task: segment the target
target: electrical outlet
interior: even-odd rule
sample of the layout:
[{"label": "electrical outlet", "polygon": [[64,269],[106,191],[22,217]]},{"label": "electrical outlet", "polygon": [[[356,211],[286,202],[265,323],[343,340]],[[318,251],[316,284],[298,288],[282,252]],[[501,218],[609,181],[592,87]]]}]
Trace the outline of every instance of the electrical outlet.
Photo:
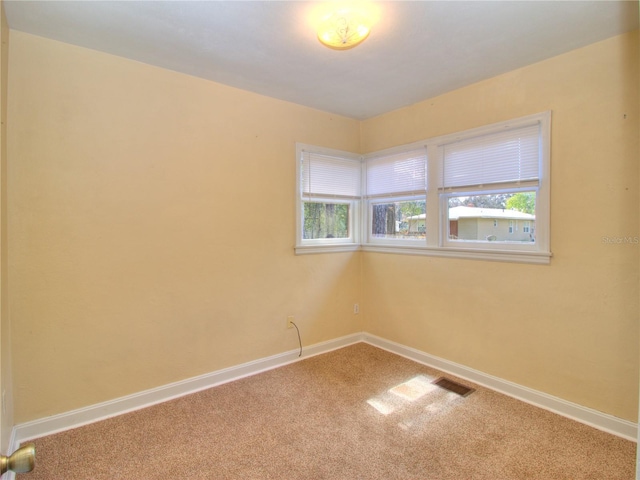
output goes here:
[{"label": "electrical outlet", "polygon": [[287,328],[293,328],[294,317],[295,316],[291,315],[287,317]]},{"label": "electrical outlet", "polygon": [[359,314],[359,304],[355,303],[353,307],[353,313],[355,314]]}]

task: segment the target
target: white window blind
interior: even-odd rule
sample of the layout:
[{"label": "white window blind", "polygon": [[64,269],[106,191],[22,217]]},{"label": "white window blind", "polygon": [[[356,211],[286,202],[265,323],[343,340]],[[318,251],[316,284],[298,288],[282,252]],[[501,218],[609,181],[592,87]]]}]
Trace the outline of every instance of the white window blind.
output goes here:
[{"label": "white window blind", "polygon": [[504,183],[518,183],[537,184],[539,179],[540,147],[540,125],[538,123],[529,126],[471,138],[444,145],[442,188],[473,187]]},{"label": "white window blind", "polygon": [[303,151],[301,157],[301,183],[303,196],[356,199],[360,198],[361,170],[361,164],[359,160],[335,157],[317,153]]},{"label": "white window blind", "polygon": [[426,192],[426,149],[422,149],[367,159],[366,165],[367,197],[413,195]]}]

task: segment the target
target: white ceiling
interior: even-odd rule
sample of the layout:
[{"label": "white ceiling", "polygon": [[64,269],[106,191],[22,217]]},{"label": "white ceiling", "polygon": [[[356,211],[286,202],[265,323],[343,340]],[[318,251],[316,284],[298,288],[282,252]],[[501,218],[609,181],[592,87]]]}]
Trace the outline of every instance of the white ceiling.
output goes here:
[{"label": "white ceiling", "polygon": [[370,2],[379,17],[369,37],[362,45],[347,51],[330,50],[318,43],[311,19],[326,3],[295,1],[58,1],[5,0],[4,4],[10,28],[140,61],[326,111],[358,119],[364,119],[429,98],[633,29],[638,28],[638,1],[407,1]]}]

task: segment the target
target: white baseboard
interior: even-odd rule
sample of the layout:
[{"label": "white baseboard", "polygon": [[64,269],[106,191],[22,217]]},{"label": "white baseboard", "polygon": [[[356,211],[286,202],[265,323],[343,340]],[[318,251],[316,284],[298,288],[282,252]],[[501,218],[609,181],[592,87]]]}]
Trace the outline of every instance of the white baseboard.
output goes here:
[{"label": "white baseboard", "polygon": [[363,334],[359,333],[304,347],[302,356],[298,358],[299,350],[297,349],[243,364],[166,385],[64,413],[16,425],[13,429],[10,450],[13,451],[26,441],[64,431],[137,410],[259,373],[276,368],[353,344],[363,341]]},{"label": "white baseboard", "polygon": [[[457,376],[528,403],[551,411],[596,428],[633,441],[637,439],[637,424],[594,410],[561,399],[484,373],[470,368],[373,335],[365,333],[357,333],[317,344],[304,348],[302,357],[298,357],[298,349],[279,354],[141,392],[83,408],[17,425],[13,428],[9,451],[13,451],[26,441],[71,429],[133,411],[276,368],[353,344],[364,342],[450,374]],[[13,480],[12,472],[9,472],[7,479]]]},{"label": "white baseboard", "polygon": [[638,424],[558,398],[470,368],[423,352],[376,336],[365,333],[363,341],[377,347],[405,357],[425,365],[470,381],[530,404],[553,412],[590,426],[635,442],[637,442]]}]

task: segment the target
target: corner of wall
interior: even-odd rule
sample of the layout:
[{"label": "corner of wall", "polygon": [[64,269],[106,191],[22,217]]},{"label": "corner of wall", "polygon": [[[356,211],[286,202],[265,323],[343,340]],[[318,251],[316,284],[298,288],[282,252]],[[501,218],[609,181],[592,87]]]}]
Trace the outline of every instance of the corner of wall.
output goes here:
[{"label": "corner of wall", "polygon": [[0,450],[6,453],[11,446],[11,437],[13,426],[12,377],[11,368],[11,336],[7,295],[8,289],[7,274],[8,270],[7,259],[7,145],[6,141],[7,121],[8,63],[9,29],[5,13],[3,0],[0,0],[0,39],[1,43],[0,56],[0,117],[1,121],[0,134]]}]

